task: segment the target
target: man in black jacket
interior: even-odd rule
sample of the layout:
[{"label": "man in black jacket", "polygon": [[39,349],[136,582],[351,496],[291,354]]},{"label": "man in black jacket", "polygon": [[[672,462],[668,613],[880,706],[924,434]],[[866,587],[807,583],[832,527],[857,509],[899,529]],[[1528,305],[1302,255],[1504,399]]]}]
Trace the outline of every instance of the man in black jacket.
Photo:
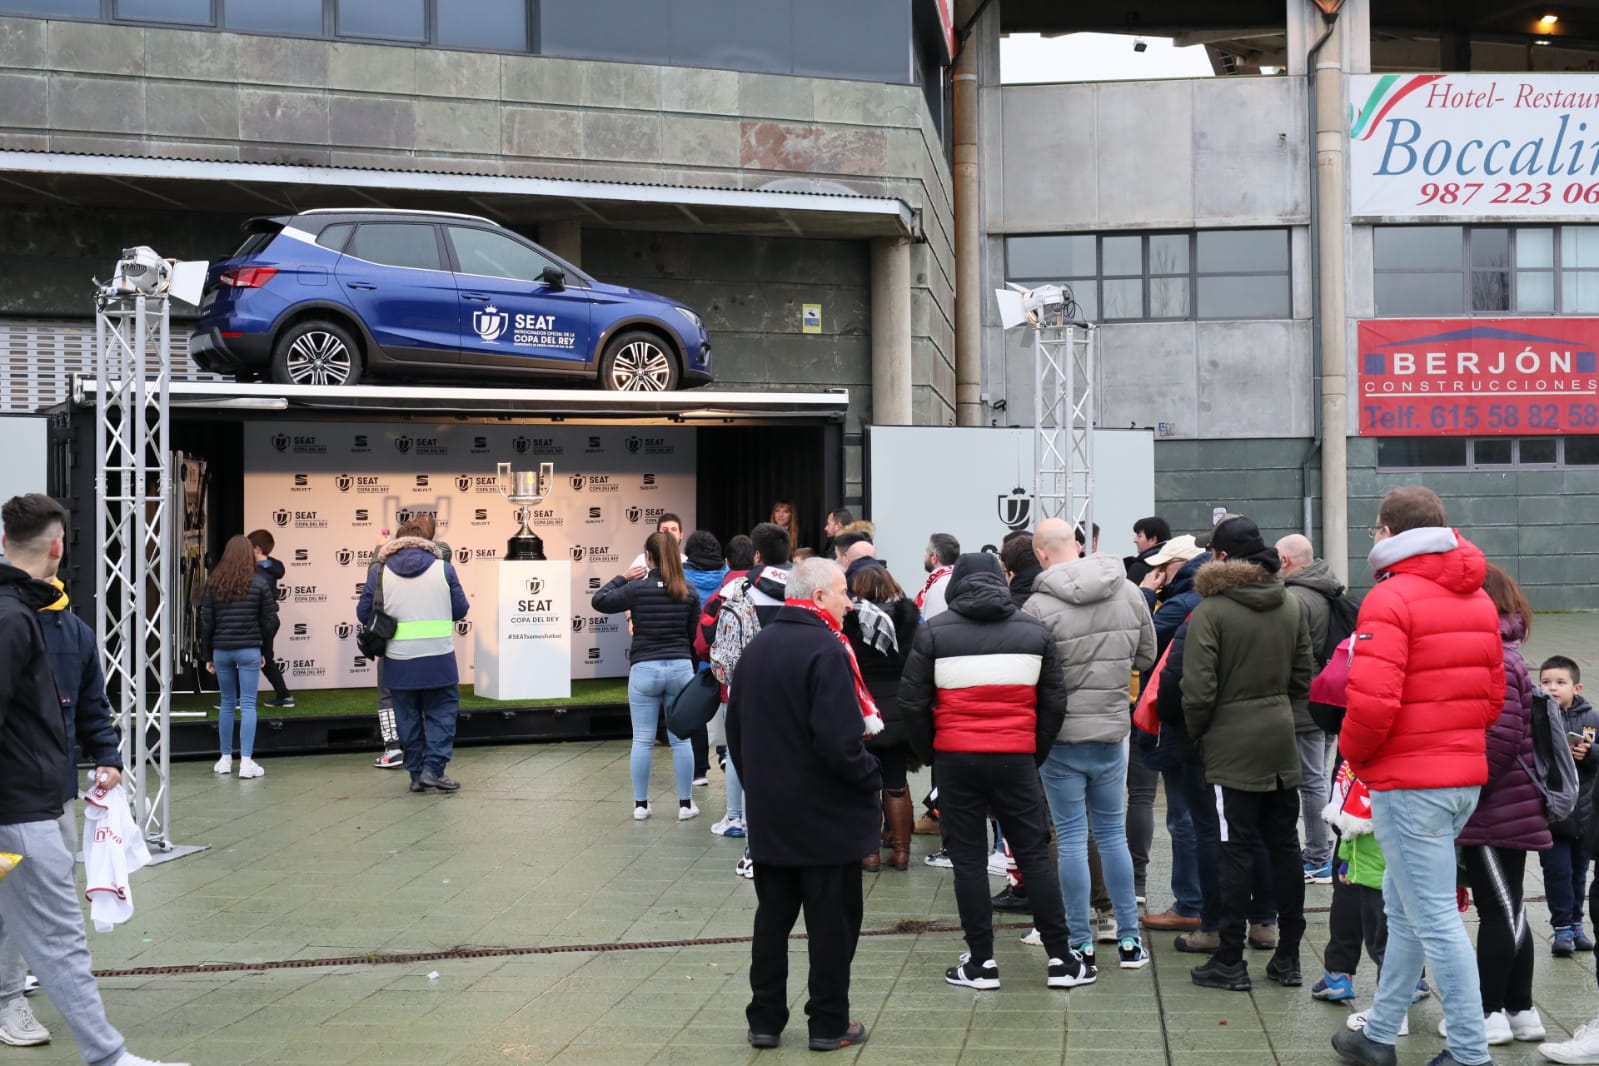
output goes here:
[{"label": "man in black jacket", "polygon": [[[75,773],[75,760],[37,613],[59,599],[59,590],[48,582],[60,568],[66,513],[50,496],[30,494],[12,498],[0,509],[6,562],[0,563],[0,851],[25,857],[0,883],[0,930],[10,937],[34,969],[44,991],[66,1021],[86,1062],[116,1066],[148,1066],[149,1061],[127,1053],[122,1035],[109,1025],[93,974],[76,887],[74,855],[62,839],[59,822],[63,812],[62,782]],[[8,1030],[32,1019],[19,987],[0,1011]],[[120,782],[119,768],[103,764],[95,769],[96,784],[109,788]]]},{"label": "man in black jacket", "polygon": [[789,1016],[787,988],[788,938],[803,907],[809,940],[809,1048],[824,1051],[864,1043],[866,1027],[849,1019],[849,978],[862,920],[861,858],[880,847],[880,763],[864,746],[866,727],[853,657],[839,627],[851,607],[842,570],[829,560],[811,559],[798,564],[787,577],[786,602],[743,650],[731,680],[727,724],[729,753],[745,788],[749,822],[759,829],[749,837],[757,899],[750,974],[752,998],[746,1010],[751,1046],[776,1047]]}]

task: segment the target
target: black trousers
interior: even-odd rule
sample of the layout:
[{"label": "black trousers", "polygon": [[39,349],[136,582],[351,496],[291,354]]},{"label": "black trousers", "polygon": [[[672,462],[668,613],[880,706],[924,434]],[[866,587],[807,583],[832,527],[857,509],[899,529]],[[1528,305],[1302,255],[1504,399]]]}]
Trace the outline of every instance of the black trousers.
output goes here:
[{"label": "black trousers", "polygon": [[1335,880],[1329,917],[1329,941],[1324,957],[1325,969],[1331,973],[1356,974],[1363,946],[1380,971],[1387,941],[1387,929],[1382,890]]},{"label": "black trousers", "polygon": [[696,778],[708,776],[709,766],[708,727],[702,726],[690,734],[689,738],[693,760],[693,773]]},{"label": "black trousers", "polygon": [[261,671],[273,690],[275,699],[282,700],[288,697],[289,693],[285,683],[283,673],[275,657],[273,645],[277,630],[273,629],[272,633],[267,634],[262,649],[264,661]]},{"label": "black trousers", "polygon": [[973,961],[979,963],[993,958],[993,919],[987,867],[989,812],[999,820],[1033,906],[1033,918],[1050,958],[1068,958],[1070,944],[1057,868],[1049,853],[1049,817],[1032,754],[940,753],[938,757],[940,821],[944,844],[953,863],[956,900],[967,945]]},{"label": "black trousers", "polygon": [[907,788],[908,762],[909,754],[908,747],[903,744],[887,745],[879,747],[868,744],[868,750],[880,760],[882,779],[884,789]]},{"label": "black trousers", "polygon": [[1476,846],[1460,848],[1479,919],[1477,953],[1483,1015],[1501,1010],[1522,1011],[1531,1008],[1534,961],[1533,945],[1522,897],[1526,852],[1504,848]]},{"label": "black trousers", "polygon": [[805,918],[809,952],[808,999],[805,1006],[810,1037],[837,1038],[848,1028],[850,971],[861,928],[863,909],[861,864],[858,859],[840,866],[794,867],[756,863],[754,880],[757,902],[753,934],[750,979],[752,998],[745,1012],[752,1033],[781,1034],[789,1018],[787,986],[789,937],[802,910]]},{"label": "black trousers", "polygon": [[1221,910],[1220,945],[1216,958],[1227,965],[1242,961],[1255,881],[1255,850],[1258,842],[1264,842],[1270,863],[1277,904],[1279,932],[1278,955],[1296,956],[1305,931],[1303,866],[1298,833],[1300,802],[1298,787],[1262,792],[1244,791],[1213,785],[1213,801],[1218,805],[1220,846],[1218,878]]}]

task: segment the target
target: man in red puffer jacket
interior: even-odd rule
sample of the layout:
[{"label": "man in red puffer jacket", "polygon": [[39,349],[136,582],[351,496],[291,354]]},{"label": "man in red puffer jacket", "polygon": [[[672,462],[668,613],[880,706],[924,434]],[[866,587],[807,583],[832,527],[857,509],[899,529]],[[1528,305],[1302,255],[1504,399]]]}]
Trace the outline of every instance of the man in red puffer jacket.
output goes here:
[{"label": "man in red puffer jacket", "polygon": [[1498,612],[1482,588],[1486,562],[1482,552],[1449,527],[1443,503],[1430,488],[1409,486],[1388,491],[1380,506],[1369,558],[1377,583],[1361,604],[1348,682],[1348,707],[1339,740],[1339,749],[1371,792],[1373,830],[1387,862],[1384,895],[1390,937],[1378,988],[1363,1031],[1339,1031],[1332,1043],[1345,1062],[1389,1066],[1396,1061],[1394,1045],[1425,961],[1432,967],[1443,1003],[1449,1047],[1442,1061],[1471,1066],[1489,1061],[1475,954],[1456,908],[1455,841],[1476,807],[1480,788],[1487,779],[1486,732],[1500,714],[1506,688]]}]

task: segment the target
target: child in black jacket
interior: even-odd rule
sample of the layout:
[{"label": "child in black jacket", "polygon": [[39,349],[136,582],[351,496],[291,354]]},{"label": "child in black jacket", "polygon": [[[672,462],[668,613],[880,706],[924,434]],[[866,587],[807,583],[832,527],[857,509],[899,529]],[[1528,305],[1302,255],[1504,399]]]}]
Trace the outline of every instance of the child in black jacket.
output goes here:
[{"label": "child in black jacket", "polygon": [[[262,672],[273,689],[274,697],[269,705],[281,708],[293,708],[294,700],[286,686],[281,668],[274,654],[273,639],[279,627],[275,625],[272,632],[264,634]],[[276,545],[273,535],[265,529],[258,529],[248,534],[258,567],[270,580],[272,594],[277,597],[278,583],[286,573],[283,563],[270,556]]]},{"label": "child in black jacket", "polygon": [[1540,668],[1539,683],[1559,704],[1578,770],[1579,796],[1575,811],[1564,819],[1550,821],[1554,847],[1539,853],[1554,936],[1551,948],[1554,957],[1569,957],[1575,951],[1594,951],[1594,942],[1586,936],[1581,920],[1581,908],[1587,893],[1587,876],[1590,856],[1583,842],[1583,824],[1592,818],[1591,806],[1599,769],[1599,756],[1592,749],[1599,732],[1599,713],[1581,696],[1580,667],[1570,658],[1556,655],[1544,661]]}]

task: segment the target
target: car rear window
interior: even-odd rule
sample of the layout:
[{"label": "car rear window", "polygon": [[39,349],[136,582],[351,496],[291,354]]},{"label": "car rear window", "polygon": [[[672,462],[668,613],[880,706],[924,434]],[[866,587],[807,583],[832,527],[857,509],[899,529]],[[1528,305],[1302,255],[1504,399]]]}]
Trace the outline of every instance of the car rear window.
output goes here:
[{"label": "car rear window", "polygon": [[317,244],[335,251],[342,251],[355,225],[348,223],[337,223],[324,228],[316,238]]},{"label": "car rear window", "polygon": [[442,269],[435,228],[428,224],[400,223],[363,223],[357,227],[354,239],[345,253],[367,261],[384,265],[434,270]]},{"label": "car rear window", "polygon": [[269,230],[253,232],[248,235],[243,243],[234,254],[232,258],[242,258],[252,256],[263,251],[281,231],[278,227]]}]

